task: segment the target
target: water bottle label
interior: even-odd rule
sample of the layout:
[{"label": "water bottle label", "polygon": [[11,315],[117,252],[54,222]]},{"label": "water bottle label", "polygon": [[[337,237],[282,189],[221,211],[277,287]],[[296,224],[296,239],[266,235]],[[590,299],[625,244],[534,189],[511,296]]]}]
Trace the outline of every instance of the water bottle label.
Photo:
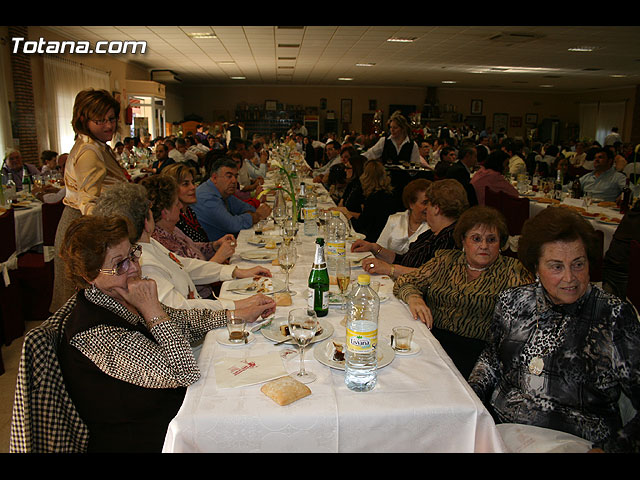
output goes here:
[{"label": "water bottle label", "polygon": [[357,332],[347,328],[346,331],[346,338],[347,348],[350,352],[357,353],[370,353],[376,348],[377,342],[377,329],[369,332]]},{"label": "water bottle label", "polygon": [[326,249],[327,255],[332,256],[344,256],[346,253],[346,245],[344,241],[338,242],[334,242],[328,241],[326,244]]},{"label": "water bottle label", "polygon": [[307,207],[303,209],[303,218],[312,220],[317,218],[318,217],[318,213],[317,208],[311,208]]}]

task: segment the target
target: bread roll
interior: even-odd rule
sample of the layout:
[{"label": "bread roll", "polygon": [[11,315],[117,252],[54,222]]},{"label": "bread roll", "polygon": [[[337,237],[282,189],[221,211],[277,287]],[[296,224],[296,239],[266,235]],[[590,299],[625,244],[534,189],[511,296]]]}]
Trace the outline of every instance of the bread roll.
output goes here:
[{"label": "bread roll", "polygon": [[307,396],[311,394],[311,390],[307,386],[300,382],[289,376],[284,376],[264,384],[261,388],[262,392],[281,406],[287,405]]}]

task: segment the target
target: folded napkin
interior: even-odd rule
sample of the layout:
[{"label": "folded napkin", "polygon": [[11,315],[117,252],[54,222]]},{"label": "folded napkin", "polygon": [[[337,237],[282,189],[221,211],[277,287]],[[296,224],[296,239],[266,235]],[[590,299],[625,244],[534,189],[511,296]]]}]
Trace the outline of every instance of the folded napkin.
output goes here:
[{"label": "folded napkin", "polygon": [[214,365],[216,377],[216,383],[218,388],[233,388],[258,384],[281,377],[288,374],[284,368],[281,356],[278,352],[273,352],[268,354],[254,357],[232,358],[224,358],[216,361]]}]

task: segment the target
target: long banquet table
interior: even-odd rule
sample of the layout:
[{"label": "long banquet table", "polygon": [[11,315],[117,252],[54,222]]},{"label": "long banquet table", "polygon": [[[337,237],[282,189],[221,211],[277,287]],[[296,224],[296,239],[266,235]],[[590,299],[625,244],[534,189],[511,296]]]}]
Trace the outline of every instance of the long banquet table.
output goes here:
[{"label": "long banquet table", "polygon": [[[414,340],[420,347],[419,353],[408,356],[396,355],[390,364],[379,369],[377,386],[371,391],[364,393],[351,392],[344,384],[344,371],[329,367],[316,360],[314,350],[324,344],[318,342],[307,348],[304,365],[319,378],[309,385],[312,394],[286,406],[280,406],[260,391],[261,384],[223,389],[217,385],[215,363],[226,358],[244,359],[279,352],[286,372],[295,373],[300,366],[295,346],[286,344],[276,346],[259,332],[255,332],[255,340],[243,346],[226,346],[216,340],[220,330],[208,332],[198,358],[202,378],[188,388],[182,407],[169,426],[163,452],[504,452],[505,448],[492,418],[425,325],[412,319],[406,306],[391,295],[392,281],[387,277],[375,277],[381,284],[380,288],[379,343],[389,344],[392,327],[408,324],[415,329]],[[284,319],[290,309],[306,306],[308,275],[313,261],[315,237],[305,236],[301,226],[298,236],[298,261],[290,276],[291,287],[296,293],[289,307],[278,307],[273,322]],[[257,248],[247,243],[255,233],[251,229],[240,232],[237,250],[231,261],[245,267],[264,265],[272,271],[274,279],[284,280],[285,276],[269,260],[261,263],[242,260],[243,253]],[[344,336],[344,326],[339,325],[344,316],[337,306],[332,306],[326,319],[334,328],[333,337]],[[219,297],[240,298],[227,291],[224,283]],[[363,272],[361,267],[353,267],[352,278]]]}]

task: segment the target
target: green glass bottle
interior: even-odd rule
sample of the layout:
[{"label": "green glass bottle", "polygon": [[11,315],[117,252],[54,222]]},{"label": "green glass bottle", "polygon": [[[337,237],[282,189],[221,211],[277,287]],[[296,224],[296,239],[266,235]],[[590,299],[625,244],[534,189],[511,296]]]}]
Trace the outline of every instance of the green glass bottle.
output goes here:
[{"label": "green glass bottle", "polygon": [[318,317],[323,317],[328,315],[329,307],[329,276],[325,259],[324,242],[324,238],[316,238],[316,249],[314,261],[310,274],[308,284],[308,308],[313,309]]}]

